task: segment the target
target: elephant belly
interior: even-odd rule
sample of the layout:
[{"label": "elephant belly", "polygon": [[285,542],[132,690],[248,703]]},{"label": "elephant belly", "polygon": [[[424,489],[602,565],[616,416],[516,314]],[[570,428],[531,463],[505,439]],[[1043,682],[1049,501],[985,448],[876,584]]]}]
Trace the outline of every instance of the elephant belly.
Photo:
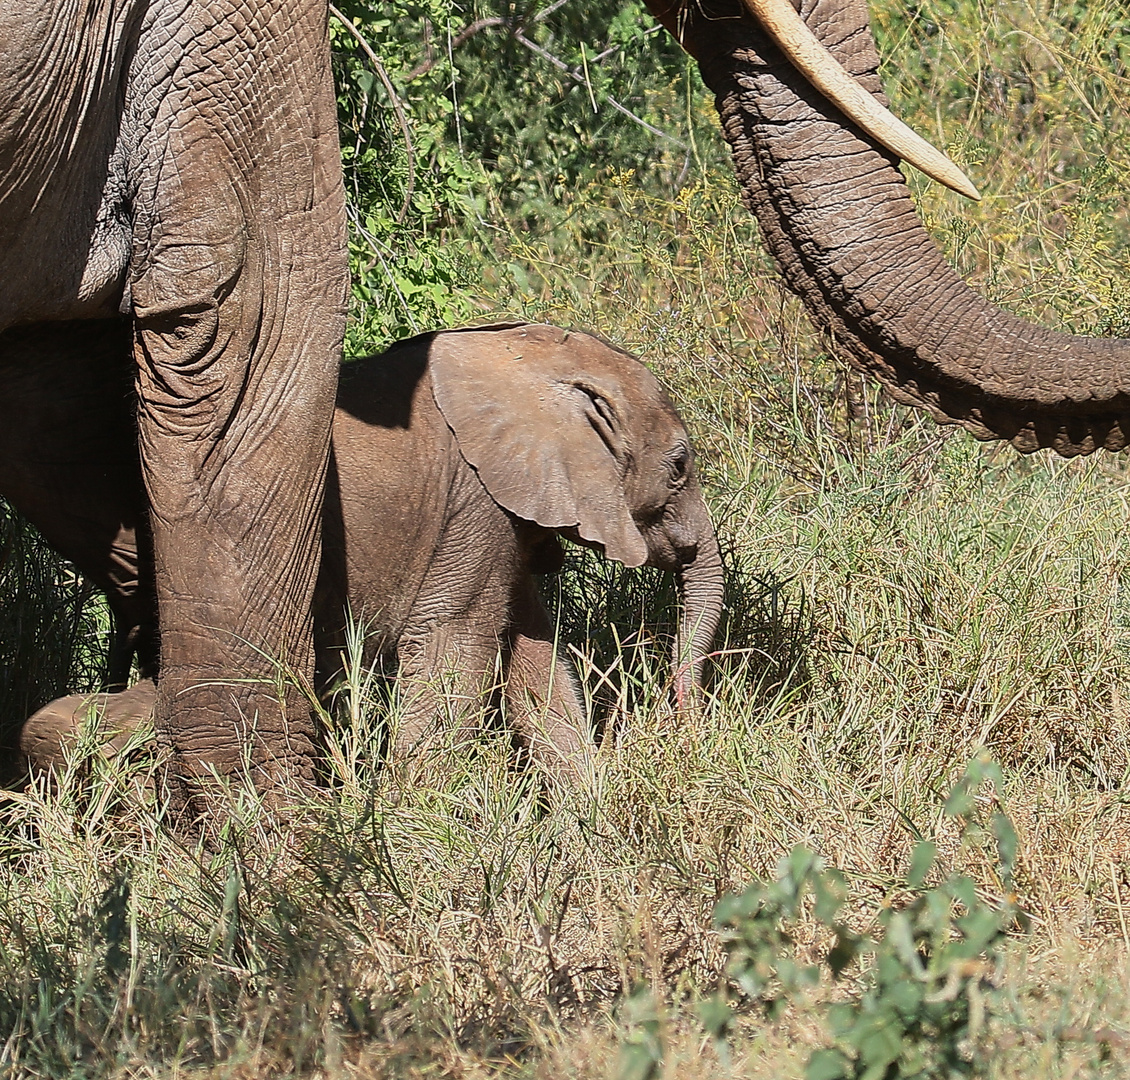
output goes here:
[{"label": "elephant belly", "polygon": [[362,361],[356,366],[346,364],[333,429],[333,455],[326,499],[323,580],[330,583],[338,613],[346,603],[353,618],[364,622],[370,636],[370,652],[393,653],[433,560],[444,525],[448,494],[459,457],[452,436],[433,405],[428,380],[416,381],[418,373]]},{"label": "elephant belly", "polygon": [[130,227],[126,208],[127,186],[119,136],[125,76],[142,7],[140,0],[87,0],[65,5],[55,0],[0,0],[0,328],[33,321],[97,317],[116,313],[121,302],[130,252]]},{"label": "elephant belly", "polygon": [[407,644],[434,639],[456,625],[490,638],[492,651],[506,617],[510,590],[520,559],[513,521],[492,499],[462,455],[453,434],[436,406],[424,357],[418,349],[406,349],[344,366],[333,428],[333,455],[327,491],[321,584],[323,627],[329,618],[341,626],[341,611],[347,603],[353,618],[364,622],[369,636],[368,653],[390,657]]},{"label": "elephant belly", "polygon": [[[344,549],[344,590],[353,619],[364,621],[370,636],[370,651],[390,656],[407,637],[430,633],[432,627],[457,619],[468,605],[477,604],[484,590],[493,592],[494,578],[511,578],[516,560],[514,528],[508,516],[495,504],[460,454],[452,435],[430,402],[430,387],[420,409],[414,411],[410,427],[371,425],[337,411],[333,437],[339,511],[327,500],[325,557],[330,578],[338,542]],[[507,603],[501,592],[497,606],[503,614]]]}]

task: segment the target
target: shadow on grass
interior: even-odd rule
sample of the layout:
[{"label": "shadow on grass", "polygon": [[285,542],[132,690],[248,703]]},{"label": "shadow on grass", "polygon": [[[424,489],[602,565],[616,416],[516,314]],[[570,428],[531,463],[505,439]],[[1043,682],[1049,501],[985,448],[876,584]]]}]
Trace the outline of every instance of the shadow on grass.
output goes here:
[{"label": "shadow on grass", "polygon": [[[543,596],[557,616],[562,651],[579,660],[598,717],[613,712],[628,713],[655,705],[657,692],[666,693],[671,683],[670,660],[678,625],[679,602],[673,576],[651,568],[629,569],[583,549],[570,548],[563,573],[542,580]],[[814,632],[801,586],[772,572],[753,572],[733,550],[723,552],[725,571],[724,612],[706,682],[738,688],[755,702],[767,701],[786,691],[801,693],[810,680],[806,655]]]},{"label": "shadow on grass", "polygon": [[53,699],[67,693],[93,691],[100,686],[105,678],[111,617],[99,591],[50,548],[31,525],[0,498],[0,785],[11,785],[19,773],[15,752],[15,737],[20,725],[32,712]]}]

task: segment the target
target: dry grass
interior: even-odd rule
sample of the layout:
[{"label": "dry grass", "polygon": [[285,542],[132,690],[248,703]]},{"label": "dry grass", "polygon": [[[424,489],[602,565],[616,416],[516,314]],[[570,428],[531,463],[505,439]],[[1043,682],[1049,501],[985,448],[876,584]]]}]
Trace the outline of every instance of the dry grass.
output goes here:
[{"label": "dry grass", "polygon": [[[710,1043],[693,1009],[723,978],[711,909],[720,896],[768,873],[794,844],[807,844],[848,875],[853,921],[865,928],[898,890],[915,839],[937,839],[946,865],[972,874],[990,898],[1000,893],[993,862],[940,814],[947,788],[981,746],[1005,766],[1003,802],[1021,834],[1020,889],[1035,929],[1013,946],[1004,978],[1013,1014],[988,1034],[986,1076],[1029,1077],[1121,1076],[1126,1051],[1130,936],[1130,818],[1124,794],[1130,762],[1130,551],[1126,539],[1130,492],[1122,460],[1020,459],[891,407],[846,372],[776,281],[724,173],[707,172],[668,203],[644,196],[631,178],[577,196],[585,237],[490,234],[480,306],[592,328],[641,353],[671,386],[692,429],[730,564],[729,658],[717,673],[713,706],[696,720],[676,719],[664,705],[665,672],[648,647],[616,646],[667,616],[660,584],[580,558],[564,587],[565,630],[592,690],[611,667],[613,691],[593,691],[606,734],[596,790],[571,800],[548,800],[496,733],[451,749],[446,775],[404,791],[374,760],[390,710],[376,686],[355,688],[352,726],[338,728],[329,791],[278,818],[245,793],[233,793],[222,838],[206,851],[176,839],[145,796],[145,752],[111,769],[82,755],[57,789],[39,788],[7,804],[0,862],[0,1027],[12,1034],[0,1052],[0,1071],[13,1076],[629,1077],[623,1047],[642,1031],[657,1031],[669,1078],[801,1076],[809,1050],[827,1038],[818,995],[771,1024],[748,1012],[724,1052]],[[975,209],[922,186],[924,213],[955,259],[994,297],[1036,317],[1102,330],[1126,321],[1127,34],[1118,3],[921,4],[914,23],[884,0],[875,19],[904,66],[888,73],[892,96],[923,130],[938,126],[971,163],[991,197]],[[516,261],[529,269],[520,288],[505,270]],[[816,926],[801,923],[802,944],[815,945]]]}]

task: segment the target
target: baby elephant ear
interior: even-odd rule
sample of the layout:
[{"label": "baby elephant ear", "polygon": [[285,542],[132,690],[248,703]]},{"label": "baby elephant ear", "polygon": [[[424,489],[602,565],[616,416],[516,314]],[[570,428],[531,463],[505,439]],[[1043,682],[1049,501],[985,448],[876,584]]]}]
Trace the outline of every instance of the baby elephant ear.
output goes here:
[{"label": "baby elephant ear", "polygon": [[648,558],[646,543],[634,522],[625,499],[623,481],[630,438],[623,421],[625,412],[617,368],[630,360],[591,337],[547,326],[526,325],[494,329],[441,332],[434,337],[429,358],[434,398],[468,463],[474,468],[493,499],[512,514],[551,529],[576,528],[583,539],[601,545],[607,556],[632,567],[642,565]]}]

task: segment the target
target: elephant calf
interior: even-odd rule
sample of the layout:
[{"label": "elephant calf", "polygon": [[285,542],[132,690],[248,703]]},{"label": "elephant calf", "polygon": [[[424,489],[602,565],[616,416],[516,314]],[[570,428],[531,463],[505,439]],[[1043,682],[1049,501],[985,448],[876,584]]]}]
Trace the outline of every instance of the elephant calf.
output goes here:
[{"label": "elephant calf", "polygon": [[[400,343],[384,354],[346,364],[341,372],[324,515],[323,560],[314,606],[320,689],[331,686],[340,669],[347,610],[369,631],[369,661],[379,654],[398,659],[403,715],[393,752],[400,759],[425,746],[431,725],[454,711],[458,723],[480,710],[501,658],[506,713],[533,757],[552,771],[575,775],[584,768],[593,744],[572,675],[555,651],[553,627],[535,588],[534,575],[561,567],[559,536],[595,548],[628,566],[652,565],[677,574],[683,606],[675,650],[674,688],[680,705],[698,694],[703,663],[721,615],[723,584],[718,546],[695,473],[688,435],[664,389],[638,360],[589,336],[540,325],[522,324],[429,333]],[[76,699],[64,699],[28,720],[22,742],[29,751],[44,727],[73,726]],[[105,703],[112,719],[114,696]]]}]

